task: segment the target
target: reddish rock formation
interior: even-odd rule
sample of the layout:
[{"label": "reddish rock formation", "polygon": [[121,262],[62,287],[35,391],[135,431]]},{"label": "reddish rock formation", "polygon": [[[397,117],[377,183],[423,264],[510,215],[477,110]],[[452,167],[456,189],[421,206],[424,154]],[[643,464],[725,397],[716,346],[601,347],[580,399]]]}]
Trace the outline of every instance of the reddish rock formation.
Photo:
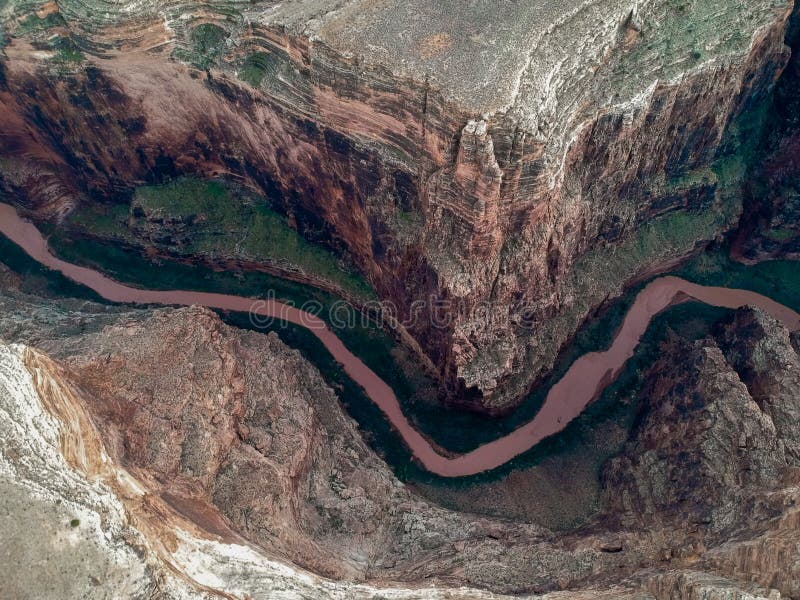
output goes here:
[{"label": "reddish rock formation", "polygon": [[734,254],[743,261],[749,262],[773,258],[800,259],[800,232],[797,227],[800,220],[800,192],[797,185],[800,175],[800,5],[796,5],[787,35],[787,42],[792,48],[791,59],[778,84],[772,101],[767,110],[763,135],[748,176],[741,223],[734,241]]},{"label": "reddish rock formation", "polygon": [[[68,2],[60,9],[61,22],[43,32],[10,22],[0,90],[3,124],[4,188],[41,215],[60,215],[76,202],[119,200],[136,181],[179,173],[237,178],[269,195],[301,230],[349,253],[383,298],[401,302],[401,317],[408,317],[416,300],[425,307],[411,332],[438,369],[452,396],[489,412],[507,410],[548,368],[587,313],[646,268],[677,257],[717,235],[735,220],[738,203],[710,171],[735,118],[766,97],[787,56],[782,40],[789,6],[725,2],[711,15],[702,4],[676,6],[665,0],[638,7],[609,0],[588,6],[539,3],[474,15],[425,3],[423,27],[450,23],[451,32],[434,32],[408,46],[389,48],[396,38],[378,35],[370,23],[404,27],[394,4],[378,9],[353,0],[338,12],[312,3],[295,12],[263,3],[242,9],[240,25],[233,27],[215,14],[199,15],[169,6],[166,20],[142,6],[139,18],[106,9],[95,14],[80,3]],[[496,30],[510,32],[482,71],[451,73],[448,64],[484,64],[488,55],[477,46]],[[215,25],[221,31],[212,52],[199,58],[197,24]],[[73,40],[83,52],[83,63],[61,60],[52,39]],[[670,239],[650,241],[650,224],[660,216]],[[690,36],[673,35],[689,17],[697,25]],[[434,326],[433,306],[449,315],[445,326]],[[677,212],[692,214],[681,228],[667,219]],[[477,18],[488,30],[464,37]],[[377,50],[374,56],[358,51],[358,40]],[[204,71],[167,59],[172,55]]]},{"label": "reddish rock formation", "polygon": [[[780,451],[794,424],[762,411],[714,341],[676,345],[673,351],[699,359],[687,365],[666,352],[642,396],[643,417],[625,453],[611,464],[606,482],[607,511],[582,529],[557,535],[538,526],[461,514],[429,505],[395,479],[363,442],[316,371],[274,337],[234,330],[203,309],[134,310],[82,302],[45,300],[5,289],[0,295],[0,338],[33,341],[50,354],[0,342],[0,427],[4,441],[0,459],[8,475],[2,482],[8,550],[37,558],[42,549],[30,545],[31,538],[61,549],[62,540],[45,527],[27,533],[9,525],[30,512],[57,532],[72,516],[59,524],[53,513],[80,514],[81,536],[73,551],[91,558],[99,573],[119,573],[118,564],[131,564],[124,577],[151,587],[165,560],[172,573],[196,586],[200,574],[213,590],[243,590],[255,597],[283,598],[279,590],[303,585],[309,598],[373,597],[382,593],[313,577],[273,562],[295,561],[336,577],[363,578],[379,588],[392,581],[398,598],[437,597],[413,586],[435,584],[453,597],[490,598],[492,594],[458,588],[463,585],[513,593],[567,589],[551,597],[657,599],[708,597],[776,598],[796,595],[799,493],[796,460]],[[774,377],[791,377],[793,361],[785,330],[764,315],[741,310],[719,333],[736,342],[739,357],[750,338],[754,357],[784,357],[786,367],[774,370]],[[70,569],[52,572],[70,588],[97,590],[70,552],[48,555]],[[23,570],[0,573],[0,586],[39,590]],[[36,418],[35,394],[51,416]],[[746,409],[749,419],[731,418],[738,409]],[[767,334],[750,336],[755,322]],[[665,430],[682,432],[678,437],[660,437]],[[144,572],[135,557],[147,562]]]}]

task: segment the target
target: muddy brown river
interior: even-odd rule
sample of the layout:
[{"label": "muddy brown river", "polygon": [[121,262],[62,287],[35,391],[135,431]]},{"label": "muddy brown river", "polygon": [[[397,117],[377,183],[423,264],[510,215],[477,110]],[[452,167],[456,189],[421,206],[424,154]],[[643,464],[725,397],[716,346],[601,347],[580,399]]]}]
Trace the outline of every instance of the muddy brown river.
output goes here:
[{"label": "muddy brown river", "polygon": [[656,278],[637,295],[610,347],[605,351],[587,353],[572,364],[561,380],[552,387],[535,418],[509,434],[456,457],[442,456],[409,422],[391,388],[345,347],[339,338],[318,317],[274,300],[262,300],[223,294],[179,290],[169,291],[152,291],[123,285],[93,270],[62,261],[50,253],[46,241],[34,225],[20,218],[13,207],[0,203],[0,232],[17,244],[36,261],[91,289],[108,301],[141,304],[197,305],[226,310],[246,312],[283,319],[308,329],[320,340],[349,376],[364,389],[368,396],[384,413],[417,459],[428,471],[444,477],[468,476],[498,467],[531,448],[545,438],[561,431],[614,380],[631,356],[653,317],[676,301],[688,297],[717,307],[736,308],[747,305],[758,306],[793,330],[800,329],[800,314],[762,295],[746,290],[702,286],[671,276]]}]

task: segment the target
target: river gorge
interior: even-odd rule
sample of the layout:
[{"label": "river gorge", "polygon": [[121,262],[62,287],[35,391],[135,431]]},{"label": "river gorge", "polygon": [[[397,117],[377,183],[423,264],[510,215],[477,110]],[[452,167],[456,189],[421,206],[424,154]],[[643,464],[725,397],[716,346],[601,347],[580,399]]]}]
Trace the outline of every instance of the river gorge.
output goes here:
[{"label": "river gorge", "polygon": [[362,386],[369,397],[384,413],[412,451],[413,455],[428,470],[443,477],[456,477],[472,475],[498,467],[529,449],[545,438],[562,430],[612,382],[633,353],[642,335],[654,316],[677,301],[696,300],[710,305],[732,309],[748,306],[757,306],[780,321],[791,331],[800,330],[800,314],[764,296],[750,291],[697,285],[675,277],[656,278],[638,294],[608,350],[592,353],[579,358],[549,393],[542,408],[533,420],[512,433],[463,455],[451,458],[443,456],[412,426],[404,414],[391,388],[345,347],[320,318],[272,299],[265,301],[228,295],[177,290],[167,291],[150,291],[120,284],[95,271],[59,260],[50,253],[45,240],[32,224],[22,220],[11,205],[0,204],[0,232],[19,245],[32,257],[46,267],[57,270],[76,282],[88,287],[107,300],[123,303],[177,305],[197,305],[288,320],[312,331],[355,382]]},{"label": "river gorge", "polygon": [[438,0],[0,0],[0,540],[0,598],[46,600],[790,600],[800,599],[800,80],[800,5],[792,0],[525,0],[510,2]]}]

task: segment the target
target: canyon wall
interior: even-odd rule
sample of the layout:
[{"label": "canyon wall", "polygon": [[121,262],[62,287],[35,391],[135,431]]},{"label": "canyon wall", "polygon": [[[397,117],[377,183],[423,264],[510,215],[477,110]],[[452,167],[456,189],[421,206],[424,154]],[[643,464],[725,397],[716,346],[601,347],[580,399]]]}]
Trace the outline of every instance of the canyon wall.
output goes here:
[{"label": "canyon wall", "polygon": [[786,40],[792,49],[791,59],[779,81],[769,109],[769,113],[745,187],[744,210],[733,248],[735,257],[747,262],[776,258],[797,259],[800,255],[800,232],[797,227],[800,220],[800,190],[797,185],[800,180],[800,6],[795,6]]},{"label": "canyon wall", "polygon": [[787,329],[766,315],[746,308],[719,325],[713,337],[697,342],[675,340],[653,368],[639,399],[642,415],[621,455],[608,465],[604,482],[605,511],[579,529],[556,533],[538,525],[456,512],[426,502],[397,480],[367,445],[317,370],[275,337],[231,328],[204,308],[137,309],[31,295],[20,290],[25,280],[0,267],[0,450],[1,528],[9,559],[0,575],[0,592],[15,598],[63,597],[236,598],[332,598],[462,599],[525,597],[546,600],[718,598],[780,599],[796,597],[800,489],[796,390],[800,359]]},{"label": "canyon wall", "polygon": [[738,184],[740,145],[749,141],[755,110],[767,98],[789,55],[783,41],[789,4],[725,0],[712,8],[701,2],[593,2],[506,6],[348,2],[165,4],[95,4],[66,0],[47,4],[10,3],[3,8],[4,52],[0,63],[1,179],[4,192],[40,217],[57,220],[80,204],[126,201],[134,185],[182,174],[229,178],[263,192],[307,238],[347,254],[383,299],[393,300],[427,358],[435,364],[452,400],[492,413],[510,409],[551,366],[558,351],[592,310],[642,273],[679,258],[733,225],[739,214]]},{"label": "canyon wall", "polygon": [[4,442],[0,457],[3,514],[0,521],[7,553],[0,579],[0,593],[7,598],[150,598],[156,600],[209,600],[217,598],[245,598],[272,600],[303,598],[324,600],[369,599],[381,596],[412,600],[419,598],[473,600],[511,598],[469,588],[452,589],[380,587],[324,579],[252,546],[226,527],[219,514],[201,505],[183,504],[182,511],[175,508],[176,499],[158,495],[157,485],[143,473],[119,463],[107,449],[108,437],[103,438],[92,422],[84,396],[64,377],[64,370],[45,355],[26,346],[0,344],[0,427]]}]

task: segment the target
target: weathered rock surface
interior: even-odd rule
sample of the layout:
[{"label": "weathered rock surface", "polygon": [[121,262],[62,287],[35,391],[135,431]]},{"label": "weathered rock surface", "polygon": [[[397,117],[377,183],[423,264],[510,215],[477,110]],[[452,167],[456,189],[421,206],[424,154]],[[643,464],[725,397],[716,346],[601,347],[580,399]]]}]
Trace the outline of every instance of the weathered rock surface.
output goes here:
[{"label": "weathered rock surface", "polygon": [[[62,360],[71,381],[87,393],[89,408],[101,422],[113,455],[134,472],[140,472],[176,506],[187,506],[200,517],[218,508],[231,526],[259,544],[321,573],[362,579],[370,569],[418,556],[458,541],[487,535],[478,522],[462,521],[413,499],[360,440],[352,422],[343,415],[335,395],[299,354],[287,348],[274,336],[232,331],[205,309],[129,313],[97,333],[41,344]],[[215,532],[220,526],[212,517],[207,525]]]},{"label": "weathered rock surface", "polygon": [[654,578],[648,585],[649,589],[659,598],[680,598],[688,600],[754,600],[764,598],[780,598],[780,594],[773,590],[765,589],[755,585],[746,585],[718,576],[703,572],[689,571],[667,573]]},{"label": "weathered rock surface", "polygon": [[[796,593],[799,479],[786,471],[791,457],[778,451],[767,457],[761,449],[781,445],[782,439],[712,341],[692,348],[699,358],[677,386],[686,381],[686,397],[668,385],[669,372],[652,384],[665,408],[643,422],[658,428],[673,427],[672,405],[688,410],[705,403],[716,424],[692,429],[690,419],[676,419],[682,435],[659,451],[650,468],[636,470],[624,456],[609,468],[617,477],[606,515],[583,530],[558,536],[540,527],[460,514],[427,504],[398,482],[365,444],[316,370],[272,336],[234,330],[203,308],[138,310],[67,300],[44,300],[13,290],[17,278],[3,276],[12,286],[0,295],[0,338],[33,341],[53,358],[28,348],[1,346],[0,362],[13,376],[0,381],[1,423],[9,433],[2,452],[9,493],[4,501],[9,547],[15,556],[36,556],[39,540],[63,547],[72,517],[93,526],[64,564],[83,555],[109,573],[64,573],[78,596],[87,585],[101,598],[106,588],[93,582],[128,576],[132,596],[142,589],[157,597],[210,597],[222,590],[237,597],[291,598],[295,592],[310,598],[492,598],[491,593],[458,588],[463,585],[512,594],[566,589],[544,596],[548,599],[778,598]],[[754,340],[754,356],[763,356],[767,337],[784,352],[787,333],[762,315],[741,310],[721,331],[731,341]],[[0,576],[0,584],[22,589],[21,597],[40,597],[21,571]],[[278,563],[296,563],[335,578],[365,580],[372,586],[332,582]],[[54,434],[14,425],[28,418],[25,411],[43,414]],[[27,535],[16,524],[27,506],[36,506],[36,536]],[[47,468],[31,467],[27,443],[62,458],[46,460]],[[644,454],[640,448],[652,427],[648,425],[630,440],[632,455]],[[740,450],[737,426],[762,435]],[[730,409],[745,407],[751,414],[743,425],[730,422]],[[725,480],[704,481],[712,464]],[[445,592],[414,588],[434,582]],[[664,478],[669,467],[687,478]],[[688,499],[672,507],[665,500],[681,497]],[[697,485],[708,497],[690,493]],[[86,485],[104,495],[87,495]],[[117,520],[97,517],[112,512]],[[664,360],[670,370],[680,363]]]},{"label": "weathered rock surface", "polygon": [[[704,340],[691,345],[680,345],[654,368],[653,377],[642,391],[642,398],[647,404],[631,446],[619,458],[612,461],[605,487],[609,494],[609,499],[620,511],[641,515],[657,515],[678,520],[687,518],[694,524],[708,524],[712,529],[720,530],[733,523],[740,523],[748,510],[746,499],[752,490],[775,484],[787,461],[773,421],[752,398],[735,370],[726,362],[722,352],[712,341]],[[678,356],[685,357],[676,363]]]},{"label": "weathered rock surface", "polygon": [[737,372],[746,384],[749,393],[760,409],[774,424],[776,437],[782,441],[791,463],[800,463],[800,439],[797,424],[800,420],[800,359],[788,333],[782,326],[760,311],[737,311],[733,319],[728,323],[721,324],[716,336],[727,361]]},{"label": "weathered rock surface", "polygon": [[[798,355],[785,328],[757,309],[746,308],[719,324],[714,337],[691,343],[676,340],[654,367],[641,394],[641,415],[625,451],[607,465],[603,483],[606,496],[606,510],[625,527],[678,527],[686,531],[685,546],[667,550],[666,558],[688,558],[719,574],[776,588],[786,597],[795,598],[800,574],[798,557],[797,501],[800,461],[796,453],[797,412],[800,402],[797,385]],[[703,595],[702,589],[710,580],[705,576],[686,574],[651,579],[651,592],[671,585],[684,590],[679,597],[750,597],[731,582],[728,596]]]},{"label": "weathered rock surface", "polygon": [[[67,0],[55,4],[12,2],[3,8],[4,58],[0,64],[0,103],[4,133],[2,187],[41,216],[57,217],[80,202],[121,201],[135,183],[180,173],[234,177],[270,196],[302,233],[346,251],[384,299],[399,301],[401,319],[424,307],[411,331],[455,397],[492,412],[507,409],[550,367],[557,352],[590,310],[646,269],[681,256],[735,222],[739,202],[712,171],[734,120],[766,97],[788,56],[782,40],[790,5],[771,1],[676,2],[672,0],[508,3],[366,2],[218,2],[200,7],[184,3],[90,3]],[[444,326],[429,317],[444,306],[448,316]]]},{"label": "weathered rock surface", "polygon": [[0,594],[9,598],[131,598],[174,599],[249,598],[263,600],[371,598],[489,600],[499,596],[475,590],[395,589],[331,582],[277,561],[234,538],[209,533],[208,513],[181,515],[148,487],[149,479],[139,480],[107,452],[99,430],[95,428],[80,395],[64,378],[63,369],[43,355],[25,346],[0,344],[0,430],[4,436],[0,456],[0,485],[2,492],[0,524],[3,534],[3,568],[0,577]]},{"label": "weathered rock surface", "polygon": [[[91,304],[43,301],[9,292],[1,297],[0,337],[35,340],[63,365],[59,378],[83,394],[84,408],[96,422],[111,457],[131,473],[154,497],[213,536],[242,543],[242,536],[274,555],[335,578],[408,581],[437,580],[457,586],[461,583],[510,592],[556,589],[587,576],[598,553],[590,547],[564,548],[543,528],[469,516],[437,508],[413,496],[362,441],[353,422],[343,412],[334,393],[307,362],[272,336],[228,328],[206,309],[103,311]],[[82,332],[66,324],[71,320],[86,324]],[[19,314],[27,315],[23,328]]]}]

